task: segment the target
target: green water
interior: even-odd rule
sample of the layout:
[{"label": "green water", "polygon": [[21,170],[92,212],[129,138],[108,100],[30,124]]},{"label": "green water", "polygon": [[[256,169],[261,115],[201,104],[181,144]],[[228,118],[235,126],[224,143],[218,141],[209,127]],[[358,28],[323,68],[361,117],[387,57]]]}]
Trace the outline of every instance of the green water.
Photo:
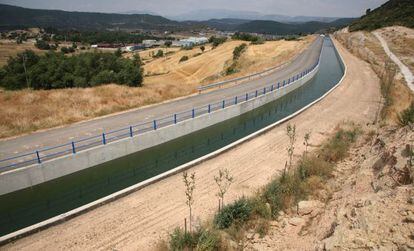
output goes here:
[{"label": "green water", "polygon": [[287,95],[273,102],[240,116],[158,146],[139,152],[69,175],[26,189],[9,194],[0,197],[0,235],[4,235],[65,212],[152,177],[209,153],[250,134],[295,112],[320,97],[338,83],[343,74],[343,68],[335,52],[331,41],[327,37],[324,42],[321,58],[319,73],[308,83]]}]

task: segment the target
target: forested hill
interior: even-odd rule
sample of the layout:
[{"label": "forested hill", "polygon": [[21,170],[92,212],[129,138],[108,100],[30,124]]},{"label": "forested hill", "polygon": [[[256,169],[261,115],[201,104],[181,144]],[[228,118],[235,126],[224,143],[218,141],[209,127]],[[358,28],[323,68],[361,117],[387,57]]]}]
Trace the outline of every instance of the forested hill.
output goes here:
[{"label": "forested hill", "polygon": [[354,21],[349,27],[350,31],[363,30],[373,30],[387,26],[398,25],[414,28],[414,0],[390,0],[384,4],[373,11],[367,10],[367,13],[358,20]]},{"label": "forested hill", "polygon": [[135,14],[131,15],[123,14],[96,13],[84,12],[73,12],[57,10],[49,10],[31,9],[8,5],[0,4],[0,27],[45,27],[87,29],[129,28],[137,29],[174,30],[183,28],[181,23],[167,19],[163,17],[159,16],[144,14]]}]

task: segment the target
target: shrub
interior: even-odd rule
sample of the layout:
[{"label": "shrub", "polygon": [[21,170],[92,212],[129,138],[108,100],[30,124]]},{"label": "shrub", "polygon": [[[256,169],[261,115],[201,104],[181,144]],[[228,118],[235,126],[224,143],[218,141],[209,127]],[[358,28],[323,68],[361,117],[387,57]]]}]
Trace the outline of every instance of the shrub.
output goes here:
[{"label": "shrub", "polygon": [[36,40],[35,47],[41,50],[50,50],[50,46],[49,43],[43,40]]},{"label": "shrub", "polygon": [[324,178],[329,178],[333,170],[333,165],[323,159],[319,158],[315,156],[311,156],[309,157],[303,157],[299,163],[299,165],[297,169],[297,171],[301,179],[304,180],[312,176],[318,176]]},{"label": "shrub", "polygon": [[159,58],[164,56],[164,52],[162,50],[158,50],[157,53],[152,57],[157,58]]},{"label": "shrub", "polygon": [[216,231],[203,228],[201,228],[194,232],[184,232],[181,228],[176,228],[170,236],[169,249],[172,250],[183,250],[188,249],[192,250],[194,249],[198,250],[203,251],[217,250],[219,248],[221,240],[219,235]]},{"label": "shrub", "polygon": [[331,162],[336,162],[341,160],[347,156],[350,145],[355,141],[359,133],[360,133],[358,128],[354,128],[348,130],[340,129],[336,132],[335,136],[327,141],[321,148],[321,155],[324,160]]},{"label": "shrub", "polygon": [[209,38],[209,42],[212,43],[213,47],[214,48],[220,45],[221,44],[223,44],[226,40],[227,42],[227,38],[225,37],[220,37],[218,38],[214,36],[213,36]]},{"label": "shrub", "polygon": [[247,34],[249,33],[244,33],[236,32],[232,37],[232,39],[237,40],[249,41],[253,43],[254,42],[258,42],[256,41],[263,40],[261,38],[255,35]]},{"label": "shrub", "polygon": [[242,44],[236,47],[235,48],[233,51],[233,60],[238,60],[242,53],[246,50],[247,46],[245,43]]},{"label": "shrub", "polygon": [[190,58],[187,56],[182,56],[179,61],[180,63],[188,60]]},{"label": "shrub", "polygon": [[398,120],[401,126],[405,126],[411,124],[409,123],[414,123],[414,102],[412,102],[410,106],[406,109],[401,112],[398,117]]},{"label": "shrub", "polygon": [[220,229],[225,229],[229,227],[234,223],[242,223],[248,220],[251,214],[252,210],[252,206],[249,200],[248,200],[244,197],[243,197],[230,204],[226,206],[215,216],[214,221],[215,226]]}]

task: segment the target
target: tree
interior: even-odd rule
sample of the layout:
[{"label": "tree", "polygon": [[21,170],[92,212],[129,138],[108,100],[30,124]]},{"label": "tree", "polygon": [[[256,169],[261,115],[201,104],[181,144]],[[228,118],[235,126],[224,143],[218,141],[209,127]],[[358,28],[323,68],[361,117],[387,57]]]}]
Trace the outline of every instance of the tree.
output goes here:
[{"label": "tree", "polygon": [[304,135],[304,140],[303,144],[305,145],[305,155],[307,154],[307,150],[309,145],[310,134],[309,132]]},{"label": "tree", "polygon": [[216,183],[218,186],[219,190],[217,194],[217,195],[219,198],[219,208],[221,208],[221,210],[224,206],[224,196],[228,190],[230,186],[233,182],[233,177],[232,177],[227,169],[221,170],[220,168],[219,173],[219,175],[218,176],[214,176],[214,179]]},{"label": "tree", "polygon": [[369,8],[367,9],[366,10],[366,15],[370,14],[371,13],[371,9]]},{"label": "tree", "polygon": [[166,53],[168,50],[168,48],[170,48],[172,44],[172,41],[168,40],[163,44],[167,47]]},{"label": "tree", "polygon": [[295,147],[294,146],[296,139],[296,126],[294,125],[289,124],[288,123],[286,132],[289,139],[289,144],[287,148],[287,150],[289,158],[289,170],[292,166],[292,162],[294,150]]},{"label": "tree", "polygon": [[200,49],[202,52],[202,54],[205,50],[205,46],[201,46]]},{"label": "tree", "polygon": [[115,56],[119,58],[120,57],[122,57],[122,52],[120,48],[119,48],[114,52]]},{"label": "tree", "polygon": [[195,188],[195,173],[190,174],[190,176],[189,177],[187,171],[183,172],[183,179],[185,186],[186,203],[189,208],[189,225],[190,233],[192,230],[192,206],[194,203],[194,193],[193,195]]},{"label": "tree", "polygon": [[152,57],[159,58],[164,56],[164,52],[162,50],[158,50],[157,53]]}]

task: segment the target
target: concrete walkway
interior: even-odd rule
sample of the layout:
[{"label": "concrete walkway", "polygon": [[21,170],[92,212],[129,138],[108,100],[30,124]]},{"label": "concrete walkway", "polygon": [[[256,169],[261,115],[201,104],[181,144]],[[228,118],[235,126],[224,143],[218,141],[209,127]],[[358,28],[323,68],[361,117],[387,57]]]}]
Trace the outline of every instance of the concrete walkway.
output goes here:
[{"label": "concrete walkway", "polygon": [[395,64],[399,67],[401,72],[403,75],[408,86],[411,90],[413,93],[414,91],[414,85],[413,80],[414,82],[414,76],[407,66],[403,64],[399,58],[390,50],[387,43],[384,38],[383,38],[379,32],[373,32],[373,33],[377,38],[380,41],[381,45],[386,53]]}]

